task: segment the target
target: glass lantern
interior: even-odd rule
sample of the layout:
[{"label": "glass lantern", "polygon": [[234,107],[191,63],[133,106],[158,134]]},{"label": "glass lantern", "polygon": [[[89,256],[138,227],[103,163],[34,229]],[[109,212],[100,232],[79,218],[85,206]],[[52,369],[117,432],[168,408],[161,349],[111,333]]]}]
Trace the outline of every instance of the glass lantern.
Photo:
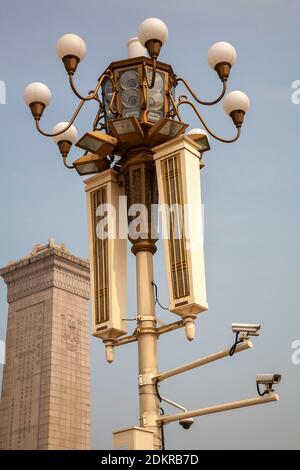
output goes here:
[{"label": "glass lantern", "polygon": [[169,116],[172,111],[172,104],[168,93],[173,93],[173,87],[175,76],[171,66],[158,62],[154,87],[150,90],[148,84],[152,81],[153,65],[151,59],[144,57],[139,57],[120,61],[112,63],[109,67],[113,74],[113,79],[115,87],[115,94],[112,81],[108,79],[104,82],[102,88],[103,100],[105,108],[105,118],[107,126],[109,127],[109,122],[113,120],[134,117],[142,127],[151,127],[162,119]]}]

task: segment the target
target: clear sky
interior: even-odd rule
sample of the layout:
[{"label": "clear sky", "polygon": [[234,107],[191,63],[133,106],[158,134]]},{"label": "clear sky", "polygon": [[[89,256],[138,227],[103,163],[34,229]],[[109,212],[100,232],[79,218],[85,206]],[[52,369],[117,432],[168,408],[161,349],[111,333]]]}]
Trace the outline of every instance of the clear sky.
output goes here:
[{"label": "clear sky", "polygon": [[[23,103],[23,89],[31,81],[47,83],[53,93],[53,102],[45,114],[43,126],[49,130],[59,121],[68,120],[77,102],[69,89],[64,68],[55,55],[55,42],[64,33],[77,33],[85,39],[88,49],[86,60],[80,65],[76,78],[79,88],[88,92],[94,85],[99,75],[111,61],[127,57],[126,40],[136,35],[140,22],[150,16],[161,18],[169,26],[169,39],[162,52],[161,60],[172,64],[177,74],[186,77],[203,98],[213,98],[220,90],[219,78],[207,65],[207,50],[215,41],[226,40],[237,48],[238,60],[232,71],[229,90],[241,89],[249,95],[252,107],[246,117],[241,140],[234,145],[226,145],[213,141],[202,176],[203,201],[205,205],[205,252],[209,311],[197,321],[197,339],[188,344],[182,331],[164,336],[159,341],[160,371],[175,366],[232,345],[231,322],[262,322],[262,332],[253,350],[169,380],[161,388],[162,393],[191,409],[256,396],[255,373],[279,372],[283,374],[279,403],[197,419],[191,430],[185,431],[175,423],[166,428],[166,445],[168,449],[277,449],[300,448],[300,410],[299,401],[300,367],[292,364],[292,342],[300,338],[299,291],[299,251],[300,107],[291,102],[291,83],[300,78],[299,56],[300,2],[295,0],[185,0],[181,2],[154,0],[150,2],[131,0],[52,0],[48,2],[33,1],[2,0],[0,8],[0,77],[7,85],[7,105],[0,105],[0,177],[1,199],[0,262],[2,266],[27,254],[36,243],[44,243],[51,237],[66,244],[74,254],[87,258],[87,236],[85,198],[82,183],[77,175],[64,169],[55,145],[35,132],[31,115]],[[136,425],[138,416],[136,344],[118,350],[115,364],[105,364],[102,342],[91,338],[91,367],[93,430],[93,447],[100,449],[112,448],[112,430]],[[219,104],[213,109],[204,109],[205,116],[213,129],[227,137],[235,133],[232,123]],[[160,298],[163,304],[168,302],[163,250],[161,246],[155,266]],[[0,282],[0,339],[5,337],[7,307],[5,284]],[[128,316],[135,314],[134,259],[131,255],[129,263],[130,290]],[[94,110],[92,105],[82,113],[77,125],[80,134],[91,127]],[[199,127],[197,120],[189,111],[182,116],[193,127]],[[175,321],[174,315],[158,311],[163,321]]]}]

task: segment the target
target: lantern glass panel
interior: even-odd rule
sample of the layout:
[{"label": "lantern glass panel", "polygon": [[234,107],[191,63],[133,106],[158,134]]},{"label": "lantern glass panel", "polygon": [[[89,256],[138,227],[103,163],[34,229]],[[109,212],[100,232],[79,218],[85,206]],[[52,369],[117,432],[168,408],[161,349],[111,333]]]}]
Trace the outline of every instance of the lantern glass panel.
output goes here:
[{"label": "lantern glass panel", "polygon": [[[161,120],[164,116],[165,108],[165,90],[164,92],[165,84],[165,74],[157,71],[156,76],[155,83],[153,88],[148,90],[148,101],[147,105],[148,113],[148,117],[149,121],[153,122],[157,122]],[[152,69],[147,69],[148,82],[151,82],[152,78]]]},{"label": "lantern glass panel", "polygon": [[[171,116],[175,116],[176,114],[176,110],[175,110],[173,102],[171,98],[169,96],[168,102],[169,112]],[[175,88],[174,86],[170,89],[174,102],[176,102],[176,95]]]},{"label": "lantern glass panel", "polygon": [[140,118],[141,109],[140,104],[140,90],[139,83],[138,68],[132,68],[125,71],[121,72],[119,77],[120,87],[120,99],[122,116],[127,118],[132,116],[138,119]]},{"label": "lantern glass panel", "polygon": [[110,80],[106,80],[103,85],[102,91],[103,93],[103,100],[104,104],[105,118],[106,122],[115,118],[114,114],[112,114],[109,108],[110,103],[113,96],[113,86],[111,81]]}]

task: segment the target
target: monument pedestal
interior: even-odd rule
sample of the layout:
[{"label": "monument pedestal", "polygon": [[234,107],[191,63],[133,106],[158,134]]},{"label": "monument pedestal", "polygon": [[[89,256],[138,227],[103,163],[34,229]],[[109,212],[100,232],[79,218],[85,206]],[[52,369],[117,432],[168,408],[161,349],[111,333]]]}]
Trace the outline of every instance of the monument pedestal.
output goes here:
[{"label": "monument pedestal", "polygon": [[90,449],[90,401],[88,303],[90,293],[89,274],[89,262],[73,255],[62,245],[57,245],[51,240],[48,245],[35,247],[31,254],[17,262],[11,263],[0,271],[8,287],[8,301],[9,305],[6,344],[6,363],[4,367],[0,411],[0,449],[66,449]]}]

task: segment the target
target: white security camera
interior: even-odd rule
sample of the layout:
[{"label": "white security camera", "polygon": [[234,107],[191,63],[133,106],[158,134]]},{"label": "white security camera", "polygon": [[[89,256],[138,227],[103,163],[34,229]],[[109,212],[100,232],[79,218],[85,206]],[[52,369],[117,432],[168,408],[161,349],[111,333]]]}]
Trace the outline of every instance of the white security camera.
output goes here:
[{"label": "white security camera", "polygon": [[272,385],[279,384],[281,380],[281,375],[279,374],[263,374],[261,375],[257,375],[256,379],[256,383],[258,384],[267,385]]},{"label": "white security camera", "polygon": [[193,418],[187,418],[185,419],[184,419],[180,421],[179,422],[180,425],[186,430],[190,428],[194,422]]},{"label": "white security camera", "polygon": [[259,332],[261,328],[261,325],[257,324],[245,324],[233,323],[232,326],[232,330],[233,332],[238,334],[239,333],[243,336],[259,336]]},{"label": "white security camera", "polygon": [[[256,380],[257,389],[259,396],[263,397],[264,396],[274,392],[273,386],[280,383],[281,379],[281,375],[279,374],[259,374],[261,375],[257,375]],[[260,384],[265,386],[265,391],[261,392],[260,388]]]}]

